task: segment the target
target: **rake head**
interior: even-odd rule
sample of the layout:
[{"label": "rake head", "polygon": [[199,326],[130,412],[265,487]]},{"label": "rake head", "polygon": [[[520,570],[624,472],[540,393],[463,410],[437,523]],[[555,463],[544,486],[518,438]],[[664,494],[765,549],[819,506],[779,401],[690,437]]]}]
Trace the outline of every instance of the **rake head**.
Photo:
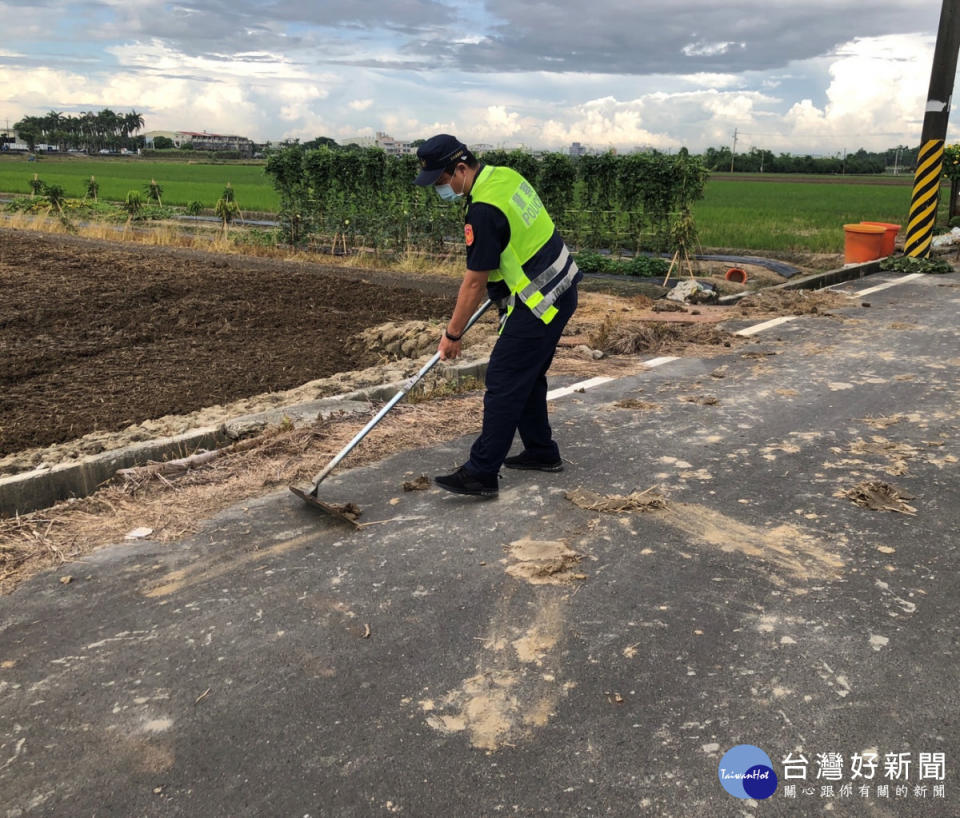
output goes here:
[{"label": "rake head", "polygon": [[337,519],[348,523],[357,528],[361,525],[355,519],[361,514],[360,508],[351,503],[340,505],[326,503],[320,500],[315,493],[305,491],[290,485],[290,491],[310,506],[320,509]]}]

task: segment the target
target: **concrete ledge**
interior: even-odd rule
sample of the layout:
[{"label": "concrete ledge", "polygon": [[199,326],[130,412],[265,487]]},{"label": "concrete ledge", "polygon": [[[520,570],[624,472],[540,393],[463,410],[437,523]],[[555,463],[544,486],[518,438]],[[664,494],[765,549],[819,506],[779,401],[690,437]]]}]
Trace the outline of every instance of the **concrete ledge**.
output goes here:
[{"label": "concrete ledge", "polygon": [[88,457],[82,460],[0,478],[0,515],[11,516],[18,513],[22,514],[52,505],[70,497],[82,497],[93,493],[103,483],[113,477],[117,470],[141,464],[151,460],[160,460],[186,456],[201,448],[213,448],[223,439],[218,427],[204,427],[179,435],[136,444]]},{"label": "concrete ledge", "polygon": [[851,265],[825,272],[793,278],[782,284],[761,288],[760,290],[746,291],[720,297],[718,303],[722,305],[728,305],[735,304],[743,298],[754,293],[781,290],[816,289],[848,281],[862,278],[867,275],[880,271],[880,263],[884,259],[878,259],[860,264]]},{"label": "concrete ledge", "polygon": [[[50,506],[67,499],[88,496],[113,477],[119,469],[187,456],[202,449],[210,450],[258,432],[271,425],[276,425],[289,418],[297,427],[337,413],[359,414],[369,411],[369,401],[388,400],[406,386],[407,380],[357,390],[353,392],[234,418],[219,425],[199,428],[178,435],[141,442],[74,461],[0,478],[0,516],[23,514]],[[483,378],[489,361],[485,360],[438,368],[439,374],[449,381],[459,383],[468,378]]]}]

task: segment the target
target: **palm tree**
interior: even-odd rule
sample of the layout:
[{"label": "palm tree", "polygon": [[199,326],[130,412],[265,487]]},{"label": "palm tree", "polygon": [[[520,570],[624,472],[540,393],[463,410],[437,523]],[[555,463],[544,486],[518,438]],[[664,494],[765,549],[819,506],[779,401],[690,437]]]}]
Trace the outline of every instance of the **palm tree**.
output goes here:
[{"label": "palm tree", "polygon": [[61,127],[65,119],[62,113],[51,110],[41,119],[43,130],[43,137],[45,142],[56,144],[58,149],[62,147],[61,142]]},{"label": "palm tree", "polygon": [[95,153],[98,148],[99,138],[98,138],[97,115],[91,111],[86,112],[82,112],[80,122],[80,131],[82,135],[83,145],[88,154]]},{"label": "palm tree", "polygon": [[97,129],[101,142],[115,148],[119,129],[120,119],[116,113],[107,108],[94,115]]},{"label": "palm tree", "polygon": [[132,110],[124,117],[126,130],[128,135],[131,135],[142,129],[144,125],[144,120],[143,116],[134,110]]},{"label": "palm tree", "polygon": [[78,117],[74,116],[66,117],[65,124],[65,138],[69,147],[74,148],[79,148],[82,144],[82,120]]}]

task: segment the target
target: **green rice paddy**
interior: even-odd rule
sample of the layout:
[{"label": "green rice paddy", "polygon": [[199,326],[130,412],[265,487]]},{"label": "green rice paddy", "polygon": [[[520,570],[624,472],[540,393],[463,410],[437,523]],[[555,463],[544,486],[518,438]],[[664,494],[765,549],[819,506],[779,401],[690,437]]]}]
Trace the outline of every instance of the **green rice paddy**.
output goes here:
[{"label": "green rice paddy", "polygon": [[279,206],[279,198],[261,164],[192,164],[185,162],[159,161],[119,158],[90,159],[45,157],[29,163],[24,155],[0,158],[0,192],[30,194],[30,182],[35,172],[44,183],[61,185],[69,198],[81,198],[85,195],[89,178],[94,175],[99,185],[99,199],[122,201],[132,189],[144,194],[152,178],[161,185],[163,204],[171,206],[184,206],[193,201],[199,201],[207,208],[212,208],[229,182],[235,190],[236,199],[244,211],[276,211]]},{"label": "green rice paddy", "polygon": [[[705,198],[694,205],[694,216],[703,247],[738,248],[777,251],[840,252],[844,243],[843,224],[874,221],[902,224],[905,231],[912,192],[912,180],[906,179],[904,184],[872,184],[865,180],[830,181],[786,180],[782,177],[774,182],[712,179],[707,183]],[[948,190],[944,189],[940,204],[946,212]]]}]

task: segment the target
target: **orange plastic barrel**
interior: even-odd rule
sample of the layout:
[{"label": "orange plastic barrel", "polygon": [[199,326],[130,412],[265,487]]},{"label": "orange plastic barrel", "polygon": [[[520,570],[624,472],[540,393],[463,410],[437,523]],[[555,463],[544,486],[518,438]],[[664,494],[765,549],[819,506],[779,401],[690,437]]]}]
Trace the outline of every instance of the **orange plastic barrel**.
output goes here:
[{"label": "orange plastic barrel", "polygon": [[845,224],[844,228],[845,234],[845,244],[844,251],[845,263],[859,263],[873,260],[881,257],[882,242],[886,232],[885,228],[879,225],[857,224]]},{"label": "orange plastic barrel", "polygon": [[902,226],[898,224],[870,221],[862,221],[861,224],[870,225],[877,225],[885,228],[885,234],[881,246],[881,256],[889,256],[893,255],[895,248],[896,237]]},{"label": "orange plastic barrel", "polygon": [[748,278],[747,274],[742,268],[732,267],[727,270],[725,274],[725,280],[736,283],[745,284]]}]

